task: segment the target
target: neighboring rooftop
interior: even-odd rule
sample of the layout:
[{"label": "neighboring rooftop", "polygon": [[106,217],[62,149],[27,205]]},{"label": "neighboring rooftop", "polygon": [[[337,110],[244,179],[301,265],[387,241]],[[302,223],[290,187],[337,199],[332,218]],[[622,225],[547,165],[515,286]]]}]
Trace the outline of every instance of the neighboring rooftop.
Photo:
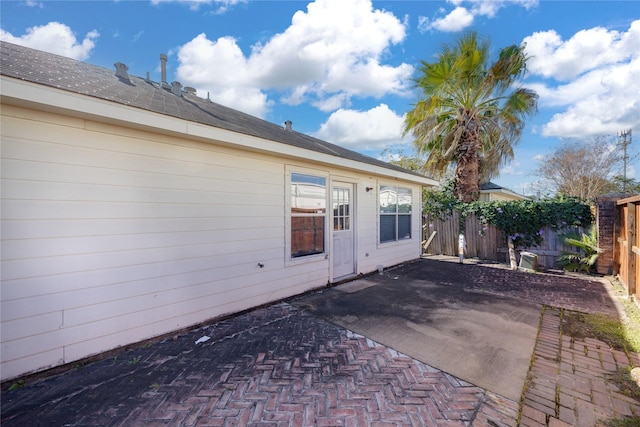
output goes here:
[{"label": "neighboring rooftop", "polygon": [[530,197],[516,193],[516,192],[509,189],[496,184],[492,182],[488,182],[480,185],[480,200],[488,201],[493,200],[527,200],[531,199]]},{"label": "neighboring rooftop", "polygon": [[153,82],[147,79],[129,75],[125,64],[117,63],[113,70],[82,62],[65,57],[5,42],[0,42],[0,74],[5,76],[52,87],[182,119],[253,136],[305,149],[418,176],[423,176],[416,173],[322,140],[291,130],[291,121],[283,127],[196,96],[193,89],[189,88],[182,90],[180,84],[176,82],[170,84]]}]

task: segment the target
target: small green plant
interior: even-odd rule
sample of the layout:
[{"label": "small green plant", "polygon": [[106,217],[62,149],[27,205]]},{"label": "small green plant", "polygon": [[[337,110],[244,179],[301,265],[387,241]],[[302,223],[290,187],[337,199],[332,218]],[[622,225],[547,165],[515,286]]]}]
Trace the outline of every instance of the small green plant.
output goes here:
[{"label": "small green plant", "polygon": [[602,425],[608,427],[637,427],[640,423],[640,416],[627,416],[620,419],[616,419],[603,421],[597,425]]},{"label": "small green plant", "polygon": [[613,279],[612,283],[614,290],[619,297],[624,309],[626,315],[622,321],[626,331],[625,333],[627,342],[631,351],[638,353],[640,353],[640,307],[633,301],[625,297],[627,291],[619,281]]},{"label": "small green plant", "polygon": [[602,251],[598,246],[597,233],[594,228],[587,234],[583,233],[580,235],[573,233],[566,236],[564,240],[565,244],[575,247],[580,252],[564,252],[558,259],[558,264],[562,266],[566,271],[590,273],[594,271],[598,257]]},{"label": "small green plant", "polygon": [[140,356],[135,356],[133,359],[128,362],[128,364],[136,364],[140,362],[141,358]]},{"label": "small green plant", "polygon": [[599,313],[583,313],[571,311],[565,311],[562,329],[564,333],[576,339],[595,338],[605,342],[611,347],[626,352],[640,352],[640,341],[638,337],[640,330],[640,325],[637,320],[629,319],[624,321],[608,315]]},{"label": "small green plant", "polygon": [[24,379],[20,379],[15,382],[9,387],[8,391],[13,391],[23,387],[27,384],[26,383]]},{"label": "small green plant", "polygon": [[640,400],[640,388],[632,377],[631,373],[632,369],[630,365],[628,367],[619,369],[615,374],[610,375],[610,379],[617,387],[620,393],[635,400]]}]

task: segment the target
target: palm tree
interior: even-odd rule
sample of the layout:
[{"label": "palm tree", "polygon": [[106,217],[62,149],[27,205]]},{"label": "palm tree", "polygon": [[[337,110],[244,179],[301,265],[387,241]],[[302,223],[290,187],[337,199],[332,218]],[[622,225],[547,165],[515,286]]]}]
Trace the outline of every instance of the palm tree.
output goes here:
[{"label": "palm tree", "polygon": [[438,177],[442,177],[450,164],[455,164],[454,191],[457,198],[464,202],[470,202],[478,199],[480,181],[485,182],[498,175],[498,168],[514,158],[513,148],[520,138],[524,125],[524,117],[537,111],[538,96],[534,91],[513,85],[525,75],[527,57],[524,52],[524,46],[510,46],[501,50],[496,61],[489,65],[489,41],[479,41],[476,33],[470,33],[460,38],[456,45],[444,47],[437,60],[433,63],[421,62],[420,77],[416,79],[416,86],[421,89],[423,97],[405,117],[404,134],[412,133],[419,153],[427,156],[424,171]]}]

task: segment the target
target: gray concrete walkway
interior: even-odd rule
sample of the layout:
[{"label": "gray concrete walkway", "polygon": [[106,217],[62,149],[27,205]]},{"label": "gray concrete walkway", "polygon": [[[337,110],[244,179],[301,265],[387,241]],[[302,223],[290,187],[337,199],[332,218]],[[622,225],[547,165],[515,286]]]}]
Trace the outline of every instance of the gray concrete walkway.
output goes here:
[{"label": "gray concrete walkway", "polygon": [[[377,275],[296,300],[294,304],[347,329],[358,333],[469,382],[515,401],[519,400],[529,367],[540,321],[541,305],[517,299],[501,297],[466,289],[462,286],[438,283],[439,272],[432,271],[426,264],[418,277],[409,277],[405,266],[392,270],[385,275]],[[458,266],[452,268],[467,269],[466,265]]]}]

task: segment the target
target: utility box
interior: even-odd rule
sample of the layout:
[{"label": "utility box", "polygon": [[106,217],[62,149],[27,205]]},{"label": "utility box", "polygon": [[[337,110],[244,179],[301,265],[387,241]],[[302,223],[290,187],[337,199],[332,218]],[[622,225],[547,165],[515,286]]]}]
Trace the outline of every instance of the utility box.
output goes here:
[{"label": "utility box", "polygon": [[520,260],[519,269],[535,271],[537,270],[538,255],[530,252],[520,252]]}]

